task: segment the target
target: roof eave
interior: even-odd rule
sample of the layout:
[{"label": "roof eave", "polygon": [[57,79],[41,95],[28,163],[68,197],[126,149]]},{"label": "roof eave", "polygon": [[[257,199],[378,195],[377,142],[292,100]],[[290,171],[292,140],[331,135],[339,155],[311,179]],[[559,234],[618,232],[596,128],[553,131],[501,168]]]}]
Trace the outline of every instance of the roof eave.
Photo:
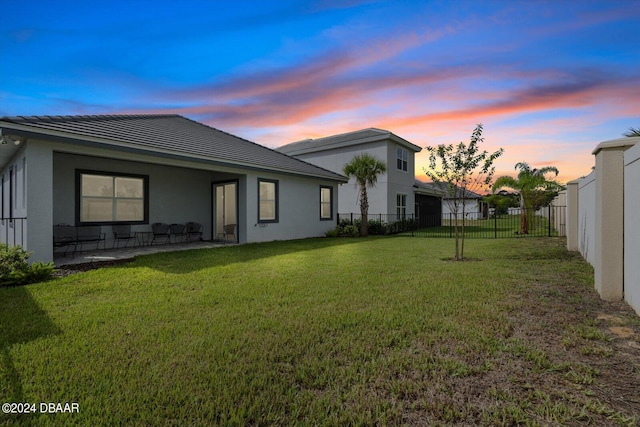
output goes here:
[{"label": "roof eave", "polygon": [[263,171],[298,176],[304,176],[346,183],[349,179],[335,172],[327,171],[326,175],[284,169],[275,167],[267,168],[248,163],[235,161],[233,162],[204,155],[194,155],[182,152],[157,148],[152,149],[134,143],[105,138],[97,138],[92,136],[80,135],[57,131],[34,129],[26,125],[9,122],[0,121],[0,129],[11,129],[10,134],[27,138],[44,139],[54,140],[60,142],[111,149],[115,148],[124,151],[159,157],[180,159],[228,167],[238,167],[242,169]]},{"label": "roof eave", "polygon": [[[338,148],[348,147],[375,142],[381,142],[390,140],[415,152],[420,152],[422,148],[404,139],[389,131],[379,131],[380,133],[376,135],[342,140],[332,143],[321,145],[303,147],[298,149],[286,150],[281,152],[292,156],[332,150]],[[290,143],[278,148],[278,150],[288,146],[292,146],[298,144],[314,144],[312,143],[322,144],[322,140],[333,137],[333,136],[315,139],[307,139]]]}]

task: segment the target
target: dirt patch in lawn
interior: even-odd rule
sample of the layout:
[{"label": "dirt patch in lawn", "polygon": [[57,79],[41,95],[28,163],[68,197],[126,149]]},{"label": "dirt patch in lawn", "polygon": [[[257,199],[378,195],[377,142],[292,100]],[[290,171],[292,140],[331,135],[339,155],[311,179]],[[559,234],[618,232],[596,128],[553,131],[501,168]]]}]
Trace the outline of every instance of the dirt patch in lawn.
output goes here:
[{"label": "dirt patch in lawn", "polygon": [[525,410],[530,418],[545,425],[551,420],[557,421],[557,425],[638,425],[640,421],[640,317],[624,302],[608,302],[601,300],[593,288],[566,273],[561,289],[553,280],[546,281],[543,274],[534,283],[524,286],[512,297],[513,309],[510,314],[510,322],[513,326],[506,350],[507,355],[500,370],[494,369],[479,379],[485,388],[493,388],[503,410],[509,407],[509,403],[528,402],[531,406]]},{"label": "dirt patch in lawn", "polygon": [[136,258],[129,258],[127,259],[123,259],[104,261],[100,261],[84,263],[72,264],[61,266],[54,271],[52,275],[54,277],[63,277],[78,273],[84,272],[101,268],[120,265],[132,262]]},{"label": "dirt patch in lawn", "polygon": [[544,255],[518,261],[524,271],[522,283],[515,286],[506,300],[493,302],[498,310],[506,310],[506,321],[495,332],[495,340],[477,348],[464,348],[464,344],[453,339],[419,350],[446,355],[454,368],[450,372],[425,378],[421,375],[414,376],[413,381],[425,383],[421,400],[407,402],[413,409],[404,414],[403,423],[411,425],[478,425],[631,426],[640,425],[640,317],[624,301],[612,302],[602,301],[590,282],[592,276],[581,267],[573,271],[570,265],[582,260],[571,259],[580,256],[564,251],[565,260]]}]

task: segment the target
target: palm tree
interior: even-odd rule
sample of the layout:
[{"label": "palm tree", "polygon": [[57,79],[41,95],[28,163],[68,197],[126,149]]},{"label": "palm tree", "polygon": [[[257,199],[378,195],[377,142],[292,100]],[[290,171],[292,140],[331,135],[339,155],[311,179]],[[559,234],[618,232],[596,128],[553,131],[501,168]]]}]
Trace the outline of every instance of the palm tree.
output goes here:
[{"label": "palm tree", "polygon": [[360,187],[360,199],[361,219],[360,232],[361,236],[368,236],[368,203],[367,188],[371,188],[375,187],[378,175],[386,172],[386,164],[367,153],[362,154],[355,155],[351,161],[344,166],[343,172],[347,178],[354,177],[358,186]]},{"label": "palm tree", "polygon": [[515,169],[520,171],[516,179],[510,176],[504,176],[497,178],[492,187],[493,192],[500,188],[505,187],[515,190],[519,193],[520,198],[521,220],[521,234],[528,234],[528,222],[526,208],[529,207],[529,199],[533,192],[537,190],[558,190],[564,188],[562,185],[552,180],[549,180],[544,176],[549,173],[554,173],[556,177],[559,172],[557,168],[552,166],[531,169],[527,162],[520,162],[515,165]]},{"label": "palm tree", "polygon": [[624,133],[623,136],[628,137],[640,137],[640,127],[638,128],[636,128],[630,127],[628,132]]}]

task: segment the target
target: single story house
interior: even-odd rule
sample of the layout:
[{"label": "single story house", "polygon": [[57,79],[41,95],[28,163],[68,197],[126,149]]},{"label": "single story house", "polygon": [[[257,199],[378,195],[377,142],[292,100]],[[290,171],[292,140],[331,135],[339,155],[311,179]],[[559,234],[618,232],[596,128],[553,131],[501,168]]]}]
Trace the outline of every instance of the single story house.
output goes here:
[{"label": "single story house", "polygon": [[[308,139],[288,144],[277,148],[281,152],[337,173],[342,173],[344,166],[352,160],[354,156],[365,152],[384,162],[387,167],[387,172],[379,176],[375,188],[368,189],[369,215],[388,214],[400,216],[413,215],[415,206],[414,185],[415,153],[420,152],[422,148],[386,130],[369,128],[356,131],[315,139]],[[340,213],[359,213],[359,191],[353,177],[348,183],[340,186],[338,193]]]},{"label": "single story house", "polygon": [[197,222],[203,225],[203,240],[216,239],[226,227],[235,225],[233,239],[241,243],[304,238],[322,235],[334,226],[338,207],[338,185],[348,182],[345,176],[178,115],[101,115],[83,116],[0,117],[0,242],[20,245],[33,252],[32,261],[51,261],[53,257],[53,226],[59,224],[100,226],[107,237],[107,247],[112,243],[112,225],[129,224],[133,230],[148,231],[152,222],[177,223]]}]

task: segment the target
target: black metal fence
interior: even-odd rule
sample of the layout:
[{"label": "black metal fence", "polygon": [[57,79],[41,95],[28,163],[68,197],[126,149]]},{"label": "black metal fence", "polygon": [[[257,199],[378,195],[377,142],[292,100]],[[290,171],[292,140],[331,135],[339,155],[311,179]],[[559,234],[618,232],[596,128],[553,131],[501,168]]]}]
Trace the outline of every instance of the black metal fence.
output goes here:
[{"label": "black metal fence", "polygon": [[24,246],[26,235],[26,231],[27,217],[21,217],[19,218],[0,218],[0,243],[6,244],[9,246]]},{"label": "black metal fence", "polygon": [[[465,238],[501,238],[535,236],[542,237],[566,236],[566,206],[549,206],[536,210],[528,209],[523,212],[519,209],[510,209],[508,213],[496,215],[492,210],[484,214],[479,212],[465,213],[464,217],[459,213],[457,220],[459,233],[463,232],[461,228],[464,222]],[[455,237],[456,216],[452,213],[446,213],[441,216],[425,216],[389,214],[368,214],[369,234],[399,234],[422,237],[430,237],[451,238]],[[350,213],[338,215],[337,223],[340,228],[349,225],[360,225],[360,214]]]}]

